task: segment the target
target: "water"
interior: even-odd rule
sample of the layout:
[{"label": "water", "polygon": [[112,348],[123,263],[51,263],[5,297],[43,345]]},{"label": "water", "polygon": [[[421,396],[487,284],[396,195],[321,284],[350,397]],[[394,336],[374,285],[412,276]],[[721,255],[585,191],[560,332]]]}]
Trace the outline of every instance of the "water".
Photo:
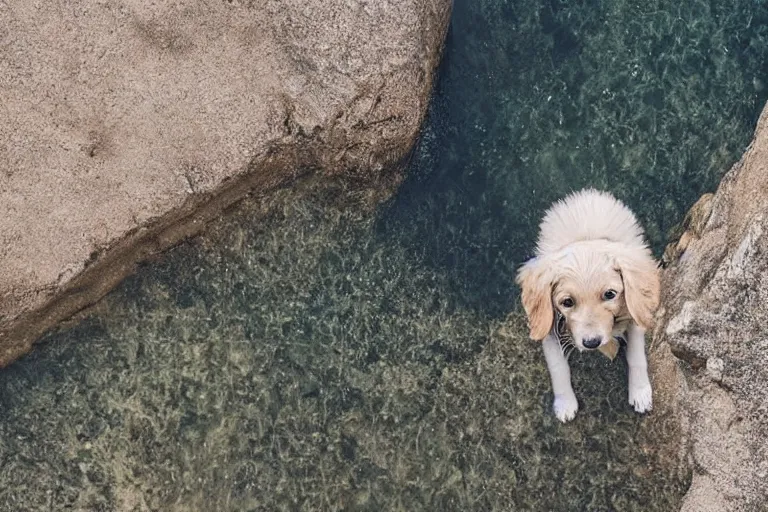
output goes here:
[{"label": "water", "polygon": [[577,357],[573,382],[583,406],[575,423],[561,427],[551,415],[548,377],[539,348],[526,338],[511,281],[516,265],[529,255],[542,209],[561,194],[588,184],[611,189],[638,212],[658,253],[667,233],[702,191],[709,191],[746,146],[764,98],[767,8],[755,2],[544,2],[503,2],[457,1],[439,85],[410,176],[397,197],[374,214],[328,203],[334,192],[312,184],[243,206],[236,217],[216,225],[209,235],[176,248],[161,261],[144,266],[77,325],[49,335],[33,354],[0,374],[0,510],[10,510],[478,510],[674,510],[689,481],[670,461],[667,449],[626,405],[625,368],[598,357]]},{"label": "water", "polygon": [[560,1],[531,2],[489,0],[456,2],[447,52],[424,143],[410,182],[397,198],[393,216],[400,219],[398,237],[409,240],[431,265],[454,271],[464,282],[465,301],[498,316],[512,307],[514,299],[508,287],[515,265],[532,254],[532,238],[544,208],[570,191],[587,185],[610,190],[637,212],[658,255],[662,252],[668,231],[680,220],[680,216],[702,193],[714,190],[720,176],[742,155],[764,102],[768,32],[765,2],[696,1],[692,2]]}]

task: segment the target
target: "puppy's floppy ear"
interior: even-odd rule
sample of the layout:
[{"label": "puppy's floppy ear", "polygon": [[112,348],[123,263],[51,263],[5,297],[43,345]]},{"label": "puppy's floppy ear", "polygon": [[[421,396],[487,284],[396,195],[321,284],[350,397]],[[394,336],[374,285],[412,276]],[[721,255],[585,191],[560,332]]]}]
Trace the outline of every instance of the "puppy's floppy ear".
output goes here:
[{"label": "puppy's floppy ear", "polygon": [[648,248],[640,251],[635,249],[622,251],[616,255],[616,267],[622,277],[626,304],[632,318],[641,328],[648,329],[653,328],[654,316],[659,304],[660,296],[660,281],[659,268]]},{"label": "puppy's floppy ear", "polygon": [[528,318],[531,338],[535,340],[541,340],[545,338],[552,327],[554,317],[551,296],[552,279],[551,273],[539,259],[532,259],[525,263],[518,271],[516,281],[522,290],[522,303]]}]

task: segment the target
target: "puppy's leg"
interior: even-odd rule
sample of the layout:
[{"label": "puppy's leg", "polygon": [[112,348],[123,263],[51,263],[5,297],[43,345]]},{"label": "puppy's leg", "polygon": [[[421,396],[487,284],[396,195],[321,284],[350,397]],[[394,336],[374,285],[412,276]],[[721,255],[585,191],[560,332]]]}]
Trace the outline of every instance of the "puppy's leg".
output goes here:
[{"label": "puppy's leg", "polygon": [[543,348],[546,361],[550,375],[554,396],[553,410],[557,418],[564,423],[573,419],[578,411],[578,402],[572,388],[571,381],[570,370],[567,359],[564,355],[559,342],[555,337],[550,334],[543,341]]},{"label": "puppy's leg", "polygon": [[638,413],[644,413],[652,410],[652,389],[648,374],[646,354],[645,351],[645,330],[633,323],[628,330],[627,349],[626,353],[628,365],[628,394],[629,402]]}]

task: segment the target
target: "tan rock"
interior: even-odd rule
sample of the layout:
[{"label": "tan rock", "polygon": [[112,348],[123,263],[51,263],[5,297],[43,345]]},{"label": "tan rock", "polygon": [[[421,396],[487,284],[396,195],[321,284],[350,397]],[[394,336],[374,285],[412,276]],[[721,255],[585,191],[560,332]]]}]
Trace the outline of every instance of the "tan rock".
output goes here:
[{"label": "tan rock", "polygon": [[411,149],[423,119],[449,16],[451,0],[424,2],[413,0],[282,0],[167,3],[86,1],[82,2],[0,2],[0,317],[0,366],[24,354],[44,330],[97,300],[132,270],[136,262],[200,231],[205,222],[248,193],[261,193],[314,171],[326,176],[344,176],[386,196],[400,180],[401,163]]},{"label": "tan rock", "polygon": [[677,415],[680,439],[693,466],[693,482],[682,509],[688,511],[724,511],[763,510],[768,500],[768,421],[768,323],[768,136],[768,112],[766,108],[759,120],[754,139],[744,156],[726,175],[714,196],[701,200],[688,216],[686,245],[663,275],[662,309],[650,352],[650,359],[660,414]]}]

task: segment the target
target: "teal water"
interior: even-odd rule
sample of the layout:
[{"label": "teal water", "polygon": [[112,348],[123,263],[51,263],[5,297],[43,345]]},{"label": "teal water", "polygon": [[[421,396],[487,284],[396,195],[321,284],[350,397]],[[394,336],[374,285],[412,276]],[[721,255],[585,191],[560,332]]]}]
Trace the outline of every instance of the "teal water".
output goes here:
[{"label": "teal water", "polygon": [[638,214],[656,251],[660,256],[668,232],[702,193],[714,190],[721,175],[742,155],[766,98],[768,28],[765,2],[745,1],[577,1],[551,0],[540,2],[482,0],[456,2],[449,41],[429,124],[409,182],[403,189],[387,219],[394,217],[396,237],[408,241],[431,265],[454,272],[462,280],[464,300],[498,316],[513,307],[514,297],[508,290],[516,264],[530,256],[537,223],[547,206],[570,191],[587,185],[610,190]]},{"label": "teal water", "polygon": [[658,253],[668,231],[702,192],[710,191],[746,147],[765,96],[768,9],[763,3],[749,2],[514,2],[459,0],[456,5],[445,56],[428,121],[402,191],[373,215],[336,202],[337,188],[308,185],[242,206],[235,216],[216,225],[209,234],[174,249],[161,261],[143,266],[78,325],[48,335],[34,353],[0,374],[0,510],[643,510],[674,510],[689,481],[686,472],[674,467],[654,435],[627,406],[624,367],[597,357],[576,358],[574,382],[582,407],[576,422],[561,427],[551,415],[548,377],[538,347],[526,338],[517,305],[512,279],[515,267],[530,254],[540,214],[552,200],[575,188],[590,184],[612,190],[639,214]]}]

